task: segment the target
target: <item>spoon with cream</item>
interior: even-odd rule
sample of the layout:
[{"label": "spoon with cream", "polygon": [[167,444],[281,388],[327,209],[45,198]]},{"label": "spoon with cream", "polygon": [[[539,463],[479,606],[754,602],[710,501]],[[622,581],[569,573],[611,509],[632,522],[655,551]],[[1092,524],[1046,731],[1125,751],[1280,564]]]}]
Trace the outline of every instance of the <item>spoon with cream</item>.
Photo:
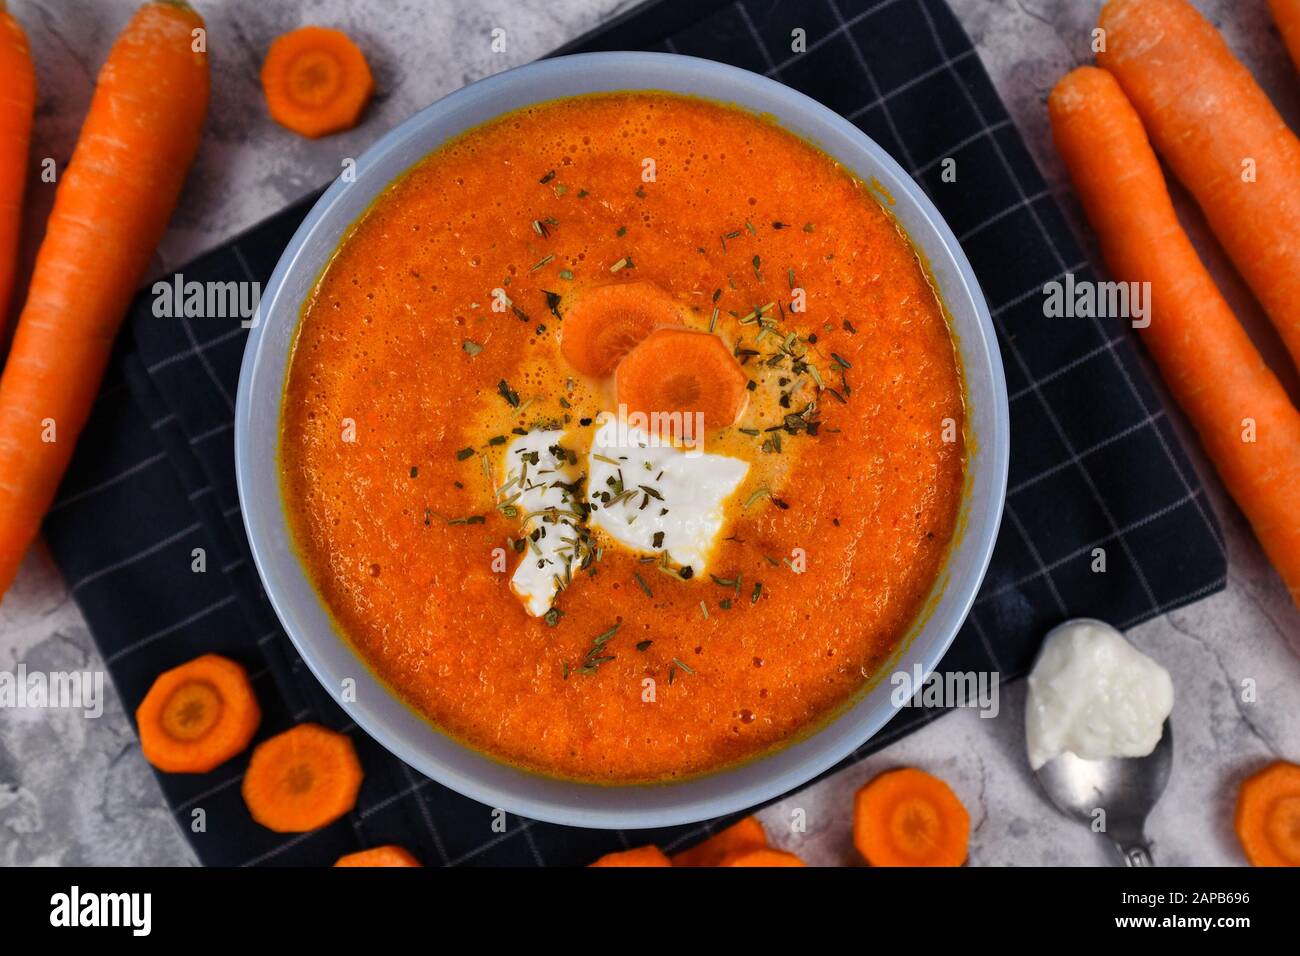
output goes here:
[{"label": "spoon with cream", "polygon": [[1165,789],[1172,764],[1173,744],[1168,718],[1173,704],[1173,684],[1166,670],[1127,641],[1119,631],[1101,621],[1080,618],[1063,623],[1048,633],[1029,678],[1026,708],[1026,737],[1030,763],[1049,798],[1061,811],[1103,833],[1113,842],[1127,866],[1151,866],[1153,861],[1144,833],[1145,820]]}]

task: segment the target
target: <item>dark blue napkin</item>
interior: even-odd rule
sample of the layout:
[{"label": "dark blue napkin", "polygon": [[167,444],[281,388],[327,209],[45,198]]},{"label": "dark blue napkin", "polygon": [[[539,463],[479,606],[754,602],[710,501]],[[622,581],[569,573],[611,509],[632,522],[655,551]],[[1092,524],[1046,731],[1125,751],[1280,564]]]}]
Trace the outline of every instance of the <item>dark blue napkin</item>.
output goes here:
[{"label": "dark blue napkin", "polygon": [[[1046,629],[1066,617],[1090,614],[1126,627],[1220,589],[1226,580],[1223,541],[1200,485],[1134,353],[1131,332],[1107,320],[1047,320],[1042,313],[1042,286],[1068,272],[1090,280],[1088,265],[960,26],[941,0],[666,2],[643,7],[562,51],[642,47],[714,58],[763,73],[804,91],[850,119],[892,154],[927,191],[962,241],[993,311],[1008,379],[1013,439],[1007,510],[994,559],[972,614],[943,662],[946,670],[999,671],[1005,680],[1025,672]],[[564,828],[510,817],[498,833],[491,810],[418,775],[355,728],[304,667],[264,599],[244,536],[235,488],[231,417],[246,332],[233,319],[156,319],[147,293],[133,307],[110,373],[44,533],[128,707],[134,709],[158,673],[205,651],[225,653],[248,667],[265,711],[262,737],[309,719],[351,734],[367,774],[355,812],[325,830],[289,837],[254,825],[238,792],[247,754],[203,776],[159,775],[165,795],[203,862],[210,864],[330,864],[342,853],[383,843],[404,844],[427,864],[584,864],[604,852],[652,841],[671,849],[699,838],[716,824],[627,833]],[[182,269],[186,281],[266,281],[314,196]],[[881,747],[937,714],[913,708],[900,714],[856,755]],[[942,159],[957,159],[959,183],[942,182]],[[807,52],[791,51],[796,29],[805,31]],[[1107,553],[1104,574],[1091,568],[1098,547]]]}]

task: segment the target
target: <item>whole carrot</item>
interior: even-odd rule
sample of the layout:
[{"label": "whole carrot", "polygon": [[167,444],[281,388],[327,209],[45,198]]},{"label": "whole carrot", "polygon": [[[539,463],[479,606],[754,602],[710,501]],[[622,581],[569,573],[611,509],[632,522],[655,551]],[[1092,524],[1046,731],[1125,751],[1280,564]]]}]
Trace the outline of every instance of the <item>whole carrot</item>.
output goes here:
[{"label": "whole carrot", "polygon": [[164,231],[199,142],[210,90],[206,55],[191,33],[204,25],[197,13],[182,2],[150,2],[142,6],[116,41],[100,73],[94,95],[69,166],[62,175],[7,364],[0,380],[0,594],[7,590],[64,473],[103,376],[111,346],[135,290]]},{"label": "whole carrot", "polygon": [[1268,0],[1269,6],[1284,42],[1296,67],[1300,70],[1300,0]]},{"label": "whole carrot", "polygon": [[6,9],[4,2],[0,0],[0,334],[3,330],[12,294],[16,267],[23,196],[27,173],[28,154],[36,96],[36,80],[25,34],[20,25]]},{"label": "whole carrot", "polygon": [[1173,395],[1194,426],[1225,485],[1250,522],[1261,545],[1300,606],[1300,521],[1296,521],[1296,503],[1300,498],[1300,416],[1229,308],[1178,222],[1160,167],[1138,116],[1113,77],[1101,69],[1083,66],[1062,78],[1047,100],[1055,143],[1069,170],[1090,223],[1098,234],[1108,269],[1122,282],[1151,282],[1151,321],[1141,334]]},{"label": "whole carrot", "polygon": [[1295,362],[1300,366],[1300,174],[1300,143],[1247,70],[1232,54],[1216,30],[1184,0],[1111,0],[1102,10],[1100,24],[1105,32],[1105,51],[1098,55],[1098,63],[1113,74],[1137,111],[1155,147],[1203,209],[1213,231],[1278,330]]}]

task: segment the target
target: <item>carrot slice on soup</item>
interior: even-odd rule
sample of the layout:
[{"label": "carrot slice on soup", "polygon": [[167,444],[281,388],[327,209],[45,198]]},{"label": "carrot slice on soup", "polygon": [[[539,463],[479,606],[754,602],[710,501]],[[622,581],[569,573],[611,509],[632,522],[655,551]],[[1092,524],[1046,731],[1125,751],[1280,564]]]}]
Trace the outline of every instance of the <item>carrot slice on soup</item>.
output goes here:
[{"label": "carrot slice on soup", "polygon": [[907,768],[881,774],[857,791],[854,810],[854,843],[862,855],[871,866],[961,866],[968,854],[969,817],[964,807],[946,783],[920,770]]},{"label": "carrot slice on soup", "polygon": [[670,295],[657,285],[646,281],[602,286],[584,291],[565,310],[560,336],[561,353],[573,367],[584,374],[596,377],[605,377],[613,373],[621,359],[658,327],[681,325],[680,310]]},{"label": "carrot slice on soup", "polygon": [[309,723],[299,725],[263,742],[255,749],[243,782],[242,795],[255,821],[276,832],[303,832],[326,826],[353,808],[363,776],[361,767],[350,739],[318,725]]},{"label": "carrot slice on soup", "polygon": [[274,40],[260,74],[270,114],[280,124],[308,138],[315,138],[355,127],[374,90],[373,77],[363,53],[347,35],[335,29],[309,26],[287,33]]},{"label": "carrot slice on soup", "polygon": [[726,855],[741,851],[767,847],[767,838],[762,826],[756,817],[748,816],[688,849],[676,854],[672,858],[673,865],[679,867],[717,867]]},{"label": "carrot slice on soup", "polygon": [[384,867],[421,867],[422,865],[409,851],[402,847],[394,845],[385,845],[344,855],[335,862],[334,867],[339,868]]},{"label": "carrot slice on soup", "polygon": [[1235,829],[1249,862],[1255,866],[1284,867],[1300,866],[1300,765],[1279,761],[1246,779],[1241,786],[1235,816]]},{"label": "carrot slice on soup", "polygon": [[172,773],[206,773],[241,752],[248,746],[261,720],[261,712],[245,670],[236,662],[214,654],[207,654],[165,672],[157,678],[135,712],[144,756],[156,769]]},{"label": "carrot slice on soup", "polygon": [[735,422],[746,405],[748,377],[722,339],[709,333],[685,329],[662,328],[653,332],[624,358],[615,372],[617,400],[630,413],[641,413],[654,422],[656,416],[702,415],[705,429],[727,427]]},{"label": "carrot slice on soup", "polygon": [[652,844],[624,851],[611,853],[603,856],[590,865],[590,867],[668,867],[673,866],[668,857],[657,847]]}]

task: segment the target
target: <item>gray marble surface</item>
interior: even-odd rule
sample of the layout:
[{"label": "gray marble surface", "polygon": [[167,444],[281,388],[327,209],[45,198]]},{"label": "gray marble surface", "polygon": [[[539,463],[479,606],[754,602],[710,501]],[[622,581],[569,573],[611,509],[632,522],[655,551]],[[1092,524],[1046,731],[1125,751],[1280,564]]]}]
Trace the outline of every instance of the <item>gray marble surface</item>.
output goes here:
[{"label": "gray marble surface", "polygon": [[[209,26],[215,92],[201,155],[157,259],[159,273],[238,232],[335,175],[341,163],[419,107],[473,79],[531,60],[632,4],[625,0],[197,0]],[[1235,865],[1243,862],[1229,825],[1237,780],[1273,757],[1300,758],[1300,618],[1237,511],[1190,442],[1231,548],[1228,590],[1130,631],[1129,638],[1171,670],[1178,694],[1172,719],[1177,747],[1172,783],[1148,823],[1158,863]],[[0,864],[188,864],[194,859],[140,753],[128,715],[111,689],[103,717],[89,720],[72,711],[0,709]],[[1004,687],[999,717],[987,721],[969,709],[944,716],[865,761],[770,807],[762,815],[774,840],[822,866],[854,862],[847,816],[854,789],[883,769],[914,764],[946,778],[972,812],[971,864],[1109,864],[1113,859],[1098,837],[1057,815],[1040,795],[1023,759],[1023,683]],[[950,0],[1041,167],[1087,243],[1087,232],[1051,146],[1043,102],[1050,87],[1068,68],[1088,58],[1088,36],[1101,0]],[[359,129],[313,143],[283,134],[267,117],[256,78],[262,55],[273,36],[306,22],[340,26],[360,41],[374,67],[379,94]],[[105,51],[137,0],[9,0],[31,37],[41,86],[32,157],[67,160]],[[102,666],[85,624],[42,546],[35,547],[0,609],[0,670],[91,670]],[[1300,129],[1300,88],[1261,0],[1196,0],[1269,92],[1293,126]],[[1230,299],[1270,358],[1283,355],[1252,301],[1210,242],[1198,217],[1187,211],[1190,230]],[[52,198],[52,189],[33,180],[26,212],[28,265]],[[495,26],[508,31],[505,53],[492,53],[488,35]],[[1255,703],[1241,700],[1246,679],[1258,687]]]}]

